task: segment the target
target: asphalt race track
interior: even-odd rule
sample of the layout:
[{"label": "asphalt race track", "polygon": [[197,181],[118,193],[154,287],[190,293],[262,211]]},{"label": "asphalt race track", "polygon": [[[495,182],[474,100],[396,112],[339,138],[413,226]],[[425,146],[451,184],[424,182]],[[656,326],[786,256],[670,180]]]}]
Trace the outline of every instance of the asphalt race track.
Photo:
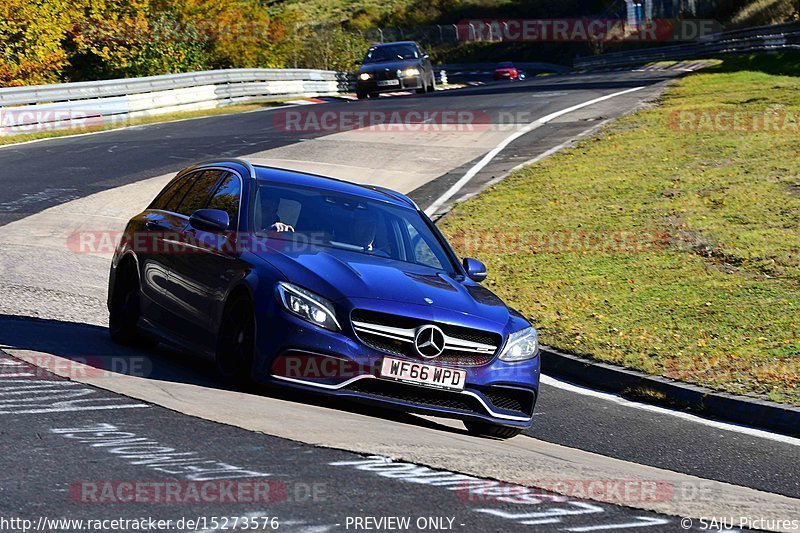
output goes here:
[{"label": "asphalt race track", "polygon": [[[171,530],[275,529],[290,531],[426,530],[497,531],[536,530],[581,531],[702,529],[701,517],[753,518],[800,519],[800,440],[650,408],[547,378],[542,388],[532,429],[506,442],[469,437],[458,422],[384,411],[277,391],[238,392],[224,388],[205,364],[162,347],[150,352],[118,348],[107,339],[105,297],[110,250],[77,251],[68,243],[75,231],[119,231],[127,218],[141,210],[173,173],[193,162],[220,157],[236,157],[392,187],[408,193],[425,210],[501,142],[543,117],[558,115],[513,141],[450,198],[455,200],[474,193],[492,179],[657,96],[676,71],[628,72],[543,77],[419,95],[363,101],[339,101],[190,120],[0,147],[0,439],[0,517],[26,519],[41,530],[86,530],[86,524],[57,524],[56,519],[169,519]],[[339,116],[368,113],[460,112],[472,118],[471,127],[463,130],[384,131],[292,129],[286,125],[288,111]],[[223,490],[206,499],[189,493],[198,486]],[[139,488],[144,496],[134,503],[119,497]],[[564,110],[610,95],[617,95],[561,115]]]}]

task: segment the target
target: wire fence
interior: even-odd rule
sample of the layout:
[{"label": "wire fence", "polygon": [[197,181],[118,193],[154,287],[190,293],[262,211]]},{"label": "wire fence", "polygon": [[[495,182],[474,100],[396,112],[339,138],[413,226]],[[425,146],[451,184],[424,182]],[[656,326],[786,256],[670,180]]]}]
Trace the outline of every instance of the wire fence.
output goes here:
[{"label": "wire fence", "polygon": [[618,52],[576,59],[573,65],[577,68],[591,68],[624,66],[658,61],[694,59],[734,54],[772,52],[794,50],[800,50],[800,22],[792,22],[782,24],[750,28],[719,33],[701,39],[693,43],[644,49],[640,50]]}]

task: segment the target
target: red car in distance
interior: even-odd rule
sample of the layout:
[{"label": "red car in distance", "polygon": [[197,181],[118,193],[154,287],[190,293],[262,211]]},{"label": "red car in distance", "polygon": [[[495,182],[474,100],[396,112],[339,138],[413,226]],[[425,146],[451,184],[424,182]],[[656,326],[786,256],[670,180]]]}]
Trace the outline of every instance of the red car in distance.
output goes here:
[{"label": "red car in distance", "polygon": [[518,69],[512,62],[503,62],[498,64],[494,72],[494,79],[497,80],[507,79],[512,80],[520,80],[525,78],[525,74]]}]

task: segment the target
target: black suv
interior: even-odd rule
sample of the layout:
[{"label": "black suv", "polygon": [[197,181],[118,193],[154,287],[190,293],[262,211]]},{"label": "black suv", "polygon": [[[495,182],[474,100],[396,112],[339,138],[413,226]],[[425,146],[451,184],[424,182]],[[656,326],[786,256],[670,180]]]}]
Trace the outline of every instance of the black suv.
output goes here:
[{"label": "black suv", "polygon": [[410,41],[376,44],[370,47],[363,60],[357,74],[357,81],[356,92],[359,99],[375,96],[380,92],[409,90],[414,88],[418,93],[431,92],[435,90],[435,75],[428,55],[416,42]]}]

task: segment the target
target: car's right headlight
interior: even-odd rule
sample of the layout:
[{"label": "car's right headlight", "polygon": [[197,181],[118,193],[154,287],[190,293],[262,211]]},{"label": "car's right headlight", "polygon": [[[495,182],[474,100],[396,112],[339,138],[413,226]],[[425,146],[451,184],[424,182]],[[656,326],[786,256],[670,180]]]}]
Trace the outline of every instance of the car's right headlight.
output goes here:
[{"label": "car's right headlight", "polygon": [[506,362],[517,362],[535,358],[538,354],[539,350],[537,334],[534,328],[528,327],[510,334],[507,342],[502,352],[498,358]]},{"label": "car's right headlight", "polygon": [[287,311],[315,325],[334,331],[340,331],[341,327],[338,322],[332,304],[327,300],[305,289],[289,283],[278,282],[275,289],[279,300]]},{"label": "car's right headlight", "polygon": [[372,76],[370,73],[364,72],[360,74],[359,75],[359,79],[361,79],[363,81],[369,80]]}]

